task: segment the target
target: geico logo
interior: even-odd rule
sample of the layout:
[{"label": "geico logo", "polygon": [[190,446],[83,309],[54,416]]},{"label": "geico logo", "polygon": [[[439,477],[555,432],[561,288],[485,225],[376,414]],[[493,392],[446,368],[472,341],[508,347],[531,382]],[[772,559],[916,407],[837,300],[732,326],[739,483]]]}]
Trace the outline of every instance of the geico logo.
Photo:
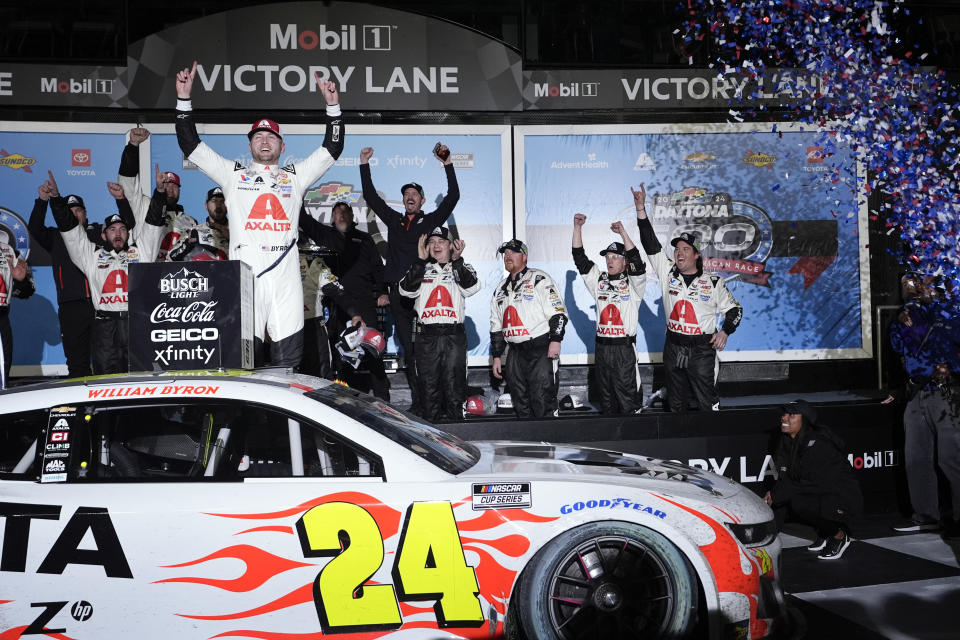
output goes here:
[{"label": "geico logo", "polygon": [[151,340],[154,342],[180,342],[210,340],[217,340],[220,336],[217,328],[208,327],[208,328],[168,329],[167,330],[157,329],[151,331]]}]

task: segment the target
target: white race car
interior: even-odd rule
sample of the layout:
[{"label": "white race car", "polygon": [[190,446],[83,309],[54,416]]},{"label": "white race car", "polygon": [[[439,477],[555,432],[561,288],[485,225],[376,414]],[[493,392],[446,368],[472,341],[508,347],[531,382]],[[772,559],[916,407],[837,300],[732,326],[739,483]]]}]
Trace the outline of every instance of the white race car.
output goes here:
[{"label": "white race car", "polygon": [[759,638],[775,633],[784,615],[778,580],[780,547],[770,509],[756,495],[726,478],[675,463],[609,451],[543,443],[466,442],[411,417],[374,398],[316,378],[262,371],[115,376],[42,384],[0,392],[0,639],[40,636],[86,640],[123,638],[307,640],[329,635],[360,639],[522,637],[530,638]]}]

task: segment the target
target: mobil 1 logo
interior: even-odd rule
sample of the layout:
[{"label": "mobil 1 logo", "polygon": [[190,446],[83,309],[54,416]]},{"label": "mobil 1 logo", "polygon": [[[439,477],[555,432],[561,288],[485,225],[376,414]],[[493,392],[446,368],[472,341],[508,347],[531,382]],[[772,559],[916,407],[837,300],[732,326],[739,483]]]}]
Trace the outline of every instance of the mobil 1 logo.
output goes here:
[{"label": "mobil 1 logo", "polygon": [[477,483],[473,484],[472,497],[472,510],[516,508],[528,508],[532,506],[531,487],[530,482],[502,482],[498,483],[483,484]]}]

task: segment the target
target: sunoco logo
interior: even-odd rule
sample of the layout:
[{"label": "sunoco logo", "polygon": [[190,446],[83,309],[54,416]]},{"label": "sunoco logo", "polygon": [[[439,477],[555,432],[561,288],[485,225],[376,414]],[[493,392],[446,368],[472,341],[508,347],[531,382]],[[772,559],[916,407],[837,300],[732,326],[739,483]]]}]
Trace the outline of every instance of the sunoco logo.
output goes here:
[{"label": "sunoco logo", "polygon": [[200,274],[189,270],[184,266],[180,271],[164,276],[159,282],[159,289],[161,293],[167,294],[172,298],[194,298],[198,297],[199,293],[208,291],[208,279]]},{"label": "sunoco logo", "polygon": [[17,153],[10,154],[5,150],[0,149],[0,166],[4,166],[15,170],[22,169],[28,173],[32,173],[31,167],[36,163],[36,159],[31,157],[24,156],[23,154]]},{"label": "sunoco logo", "polygon": [[763,153],[755,152],[747,150],[743,162],[759,168],[762,167],[766,167],[771,170],[773,170],[773,165],[777,160],[776,156],[768,155]]}]

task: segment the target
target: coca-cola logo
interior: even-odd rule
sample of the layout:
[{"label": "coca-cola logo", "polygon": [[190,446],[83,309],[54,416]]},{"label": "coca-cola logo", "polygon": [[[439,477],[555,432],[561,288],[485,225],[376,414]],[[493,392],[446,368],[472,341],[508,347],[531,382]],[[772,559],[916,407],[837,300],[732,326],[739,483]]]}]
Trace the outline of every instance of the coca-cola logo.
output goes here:
[{"label": "coca-cola logo", "polygon": [[157,305],[150,314],[150,319],[153,324],[168,323],[183,323],[188,324],[215,322],[215,313],[214,308],[218,301],[197,301],[183,306],[172,306],[164,302]]}]

